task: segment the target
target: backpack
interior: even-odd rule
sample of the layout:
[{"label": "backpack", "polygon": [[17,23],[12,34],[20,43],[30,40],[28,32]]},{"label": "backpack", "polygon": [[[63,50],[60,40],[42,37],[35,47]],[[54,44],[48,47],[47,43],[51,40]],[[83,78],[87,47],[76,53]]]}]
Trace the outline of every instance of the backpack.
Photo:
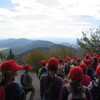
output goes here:
[{"label": "backpack", "polygon": [[66,86],[69,93],[67,99],[68,100],[87,100],[86,93],[86,87],[82,86],[81,89],[82,87],[82,91],[77,93],[78,92],[75,93],[73,92],[70,84],[66,85]]},{"label": "backpack", "polygon": [[22,86],[26,86],[27,84],[26,76],[24,72],[21,76],[20,81],[20,82]]},{"label": "backpack", "polygon": [[96,81],[92,81],[92,84],[93,86],[91,90],[91,93],[94,99],[95,100],[100,100],[100,86],[99,86],[94,82]]},{"label": "backpack", "polygon": [[46,68],[42,68],[42,70],[41,75],[46,74],[47,74],[47,72]]},{"label": "backpack", "polygon": [[0,86],[0,100],[6,100],[5,90],[4,86]]}]

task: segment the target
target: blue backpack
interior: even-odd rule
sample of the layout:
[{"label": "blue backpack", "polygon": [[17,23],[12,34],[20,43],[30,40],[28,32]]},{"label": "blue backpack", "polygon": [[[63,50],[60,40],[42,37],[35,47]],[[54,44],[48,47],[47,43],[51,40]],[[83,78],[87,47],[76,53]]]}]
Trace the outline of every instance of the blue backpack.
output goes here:
[{"label": "blue backpack", "polygon": [[26,86],[27,84],[26,76],[24,72],[21,76],[20,81],[20,82],[22,86]]}]

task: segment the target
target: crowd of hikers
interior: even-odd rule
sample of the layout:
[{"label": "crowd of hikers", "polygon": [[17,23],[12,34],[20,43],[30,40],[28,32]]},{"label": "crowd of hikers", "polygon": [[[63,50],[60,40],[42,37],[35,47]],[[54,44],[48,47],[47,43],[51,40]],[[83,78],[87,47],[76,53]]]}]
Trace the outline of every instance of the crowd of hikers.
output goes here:
[{"label": "crowd of hikers", "polygon": [[[83,54],[83,58],[81,59],[75,56],[72,58],[68,56],[67,55],[65,59],[61,58],[58,59],[54,57],[50,58],[47,62],[46,60],[41,60],[40,62],[41,66],[39,68],[37,72],[37,76],[39,80],[40,84],[40,100],[100,100],[100,55],[99,55],[96,53],[93,53],[89,54]],[[17,64],[16,61],[12,60],[8,60],[1,63],[0,68],[1,73],[2,71],[2,80],[0,83],[0,100],[26,100],[26,95],[27,97],[28,92],[32,92],[31,93],[29,100],[34,100],[34,97],[36,88],[33,87],[32,82],[33,81],[32,78],[29,73],[32,68],[31,66],[27,64],[23,66]],[[23,67],[25,71],[22,74],[20,78],[20,84],[16,82],[15,81],[15,76],[19,75],[18,74],[18,70],[21,70]],[[21,87],[20,85],[21,83]]]}]

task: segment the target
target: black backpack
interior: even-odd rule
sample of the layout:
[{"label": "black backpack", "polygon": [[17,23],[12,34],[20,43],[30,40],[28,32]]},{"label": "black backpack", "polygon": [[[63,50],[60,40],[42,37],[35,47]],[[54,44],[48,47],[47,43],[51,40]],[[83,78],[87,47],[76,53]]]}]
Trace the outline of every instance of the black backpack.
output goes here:
[{"label": "black backpack", "polygon": [[24,72],[21,76],[20,81],[21,85],[23,86],[27,86],[27,82],[25,73]]},{"label": "black backpack", "polygon": [[93,100],[100,100],[100,86],[99,86],[94,82],[96,81],[92,81],[93,86],[91,90],[92,96],[93,96]]}]

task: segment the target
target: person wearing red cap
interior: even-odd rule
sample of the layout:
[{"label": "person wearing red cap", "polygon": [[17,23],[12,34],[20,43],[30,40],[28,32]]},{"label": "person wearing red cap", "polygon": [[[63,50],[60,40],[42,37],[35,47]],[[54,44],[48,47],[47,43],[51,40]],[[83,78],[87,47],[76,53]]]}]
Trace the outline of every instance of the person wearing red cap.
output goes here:
[{"label": "person wearing red cap", "polygon": [[56,75],[62,78],[63,80],[65,73],[65,68],[64,63],[64,59],[60,58],[58,59],[59,61],[58,67]]},{"label": "person wearing red cap", "polygon": [[5,90],[6,98],[6,100],[23,100],[25,98],[25,94],[24,90],[19,86],[21,85],[16,82],[15,81],[15,75],[16,77],[18,73],[19,72],[17,71],[22,69],[22,66],[17,64],[14,60],[9,60],[4,62],[3,62],[0,68],[0,71],[2,71],[2,76],[3,74],[2,82],[1,80],[0,86],[4,86]]},{"label": "person wearing red cap", "polygon": [[87,65],[84,63],[82,63],[79,65],[80,69],[81,67],[84,73],[83,80],[81,81],[81,85],[88,86],[91,81],[90,75],[89,77],[87,74]]},{"label": "person wearing red cap", "polygon": [[56,76],[56,72],[58,67],[58,63],[59,63],[57,58],[52,57],[52,59],[51,57],[48,61],[48,67],[47,65],[48,70],[48,74],[47,75],[43,75],[40,79],[40,86],[41,100],[58,100],[59,96],[62,86],[62,79],[60,77]]},{"label": "person wearing red cap", "polygon": [[[62,91],[61,91],[59,100],[92,100],[91,94],[90,93],[88,89],[84,86],[83,86],[80,84],[83,78],[84,74],[83,75],[83,70],[78,66],[74,66],[74,67],[70,69],[69,78],[70,76],[71,82],[70,80],[69,84],[63,86]],[[83,95],[84,93],[84,97]]]},{"label": "person wearing red cap", "polygon": [[94,79],[93,70],[92,66],[91,65],[91,60],[87,59],[83,60],[83,61],[87,66],[87,75],[89,75],[92,80]]},{"label": "person wearing red cap", "polygon": [[39,68],[38,73],[38,78],[40,79],[41,76],[48,73],[47,72],[46,66],[47,62],[44,60],[42,60],[41,63],[42,67],[41,65],[41,68]]},{"label": "person wearing red cap", "polygon": [[67,56],[66,55],[65,62],[65,75],[67,76],[70,70],[71,61],[71,57]]},{"label": "person wearing red cap", "polygon": [[99,65],[96,69],[96,77],[97,75],[96,79],[91,82],[90,83],[88,86],[89,91],[90,90],[93,97],[93,100],[100,100],[100,67]]},{"label": "person wearing red cap", "polygon": [[[24,81],[23,84],[21,84],[23,89],[24,89],[26,95],[28,94],[28,92],[31,92],[31,95],[29,100],[33,100],[34,99],[34,94],[35,94],[35,88],[33,87],[32,82],[33,80],[32,77],[30,76],[29,72],[33,68],[29,65],[28,64],[24,65],[25,72],[21,75],[21,80],[23,80]],[[22,76],[24,76],[23,78]],[[22,83],[22,82],[21,82]],[[25,83],[24,83],[25,82]]]}]

